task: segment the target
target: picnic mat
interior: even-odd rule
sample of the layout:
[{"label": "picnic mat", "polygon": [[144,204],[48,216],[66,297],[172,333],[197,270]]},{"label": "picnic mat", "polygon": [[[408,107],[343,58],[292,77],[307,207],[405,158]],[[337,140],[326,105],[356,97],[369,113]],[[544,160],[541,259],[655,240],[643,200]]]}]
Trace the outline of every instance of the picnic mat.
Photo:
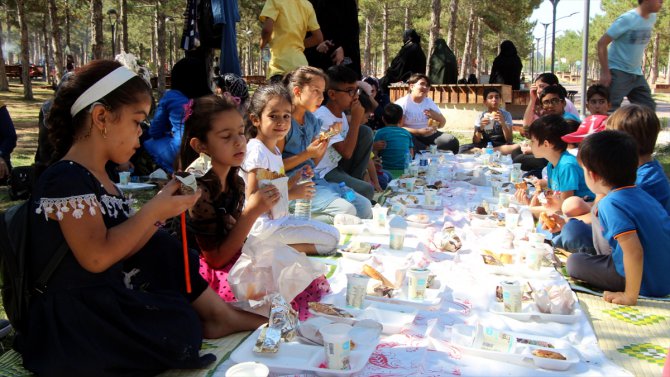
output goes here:
[{"label": "picnic mat", "polygon": [[[213,376],[219,365],[228,359],[232,351],[248,337],[252,333],[247,331],[233,334],[223,338],[215,339],[207,339],[203,341],[201,348],[201,354],[206,353],[211,353],[215,355],[217,360],[206,369],[170,370],[159,375],[162,377],[208,377]],[[5,377],[27,377],[34,375],[22,367],[22,356],[17,352],[13,350],[9,350],[0,356],[0,376]]]},{"label": "picnic mat", "polygon": [[609,303],[605,301],[601,297],[585,293],[577,292],[580,304],[589,319],[596,334],[599,346],[608,358],[618,365],[626,369],[636,376],[660,376],[663,368],[670,343],[670,303],[656,300],[639,299],[636,306],[622,306]]}]

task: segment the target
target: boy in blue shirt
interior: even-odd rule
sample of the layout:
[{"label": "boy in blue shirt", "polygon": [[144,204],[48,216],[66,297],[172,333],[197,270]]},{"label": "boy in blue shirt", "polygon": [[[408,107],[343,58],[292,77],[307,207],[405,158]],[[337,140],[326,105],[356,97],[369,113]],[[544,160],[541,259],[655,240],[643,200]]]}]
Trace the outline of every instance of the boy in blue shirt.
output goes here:
[{"label": "boy in blue shirt", "polygon": [[563,201],[569,197],[576,196],[592,201],[595,196],[586,186],[582,170],[579,166],[576,158],[567,151],[567,143],[560,138],[569,132],[568,126],[561,115],[548,115],[537,119],[531,125],[528,132],[531,140],[531,147],[534,157],[548,159],[547,172],[547,187],[555,193],[548,198],[546,206],[540,206],[539,195],[541,190],[537,190],[529,201],[524,190],[518,190],[516,194],[517,200],[525,204],[529,204],[534,215],[538,216],[543,211],[555,212],[560,209]]},{"label": "boy in blue shirt", "polygon": [[413,144],[412,135],[406,130],[400,126],[402,121],[403,113],[402,107],[393,103],[385,105],[382,117],[385,127],[377,131],[374,138],[374,142],[381,141],[385,141],[385,147],[376,153],[381,157],[383,169],[388,170],[404,170],[407,154],[413,155]]},{"label": "boy in blue shirt", "polygon": [[670,254],[666,248],[670,243],[670,217],[657,201],[644,191],[635,185],[637,168],[637,144],[631,136],[621,131],[607,130],[590,136],[581,144],[578,157],[583,169],[588,187],[602,198],[597,204],[596,211],[605,238],[612,248],[612,255],[589,255],[582,253],[571,254],[567,262],[567,270],[569,275],[604,290],[604,299],[609,302],[622,305],[635,305],[639,295],[662,297],[670,294],[670,276],[667,272],[667,268],[670,264]]}]

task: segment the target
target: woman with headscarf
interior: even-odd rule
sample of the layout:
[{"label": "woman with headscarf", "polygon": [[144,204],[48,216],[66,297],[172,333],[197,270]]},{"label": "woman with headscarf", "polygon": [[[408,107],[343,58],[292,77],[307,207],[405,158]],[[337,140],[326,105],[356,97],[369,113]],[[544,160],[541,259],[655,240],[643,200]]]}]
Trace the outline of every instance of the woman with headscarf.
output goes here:
[{"label": "woman with headscarf", "polygon": [[145,141],[144,146],[159,167],[169,173],[173,173],[173,166],[178,153],[183,133],[184,106],[192,99],[212,94],[205,62],[200,59],[192,57],[186,57],[177,62],[171,70],[171,89],[166,92],[160,100],[158,104],[148,132],[150,138]]},{"label": "woman with headscarf", "polygon": [[515,45],[510,40],[506,40],[501,43],[499,55],[494,59],[491,71],[489,82],[491,84],[504,84],[511,85],[513,90],[520,90],[520,79],[521,71],[523,66],[521,60],[518,55]]},{"label": "woman with headscarf", "polygon": [[380,88],[384,93],[388,93],[388,88],[391,83],[407,80],[411,75],[416,73],[425,74],[426,66],[426,56],[423,51],[420,44],[421,38],[414,29],[407,29],[403,34],[403,46],[397,56],[392,60],[391,64],[387,70],[385,75],[380,81]]},{"label": "woman with headscarf", "polygon": [[443,38],[440,38],[435,41],[433,52],[430,58],[430,73],[429,77],[432,83],[437,84],[456,84],[458,79],[458,69],[456,56]]}]

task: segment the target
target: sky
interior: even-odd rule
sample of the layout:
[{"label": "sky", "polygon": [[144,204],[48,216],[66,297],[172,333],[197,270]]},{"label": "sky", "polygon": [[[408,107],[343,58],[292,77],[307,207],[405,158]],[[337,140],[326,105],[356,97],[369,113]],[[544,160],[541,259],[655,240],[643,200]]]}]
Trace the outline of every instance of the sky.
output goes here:
[{"label": "sky", "polygon": [[[568,30],[577,30],[581,31],[583,27],[583,16],[584,2],[589,0],[560,0],[557,5],[556,24],[556,34],[559,35],[561,31]],[[534,30],[534,36],[537,38],[544,38],[544,32],[545,28],[539,23],[552,23],[553,9],[550,0],[544,0],[540,7],[534,11],[530,18],[530,21],[539,21]],[[590,18],[603,13],[600,8],[601,4],[601,0],[592,0],[590,3]],[[547,37],[550,42],[551,36],[552,25],[547,26]],[[565,16],[567,18],[558,19]],[[570,16],[573,12],[574,15]]]}]

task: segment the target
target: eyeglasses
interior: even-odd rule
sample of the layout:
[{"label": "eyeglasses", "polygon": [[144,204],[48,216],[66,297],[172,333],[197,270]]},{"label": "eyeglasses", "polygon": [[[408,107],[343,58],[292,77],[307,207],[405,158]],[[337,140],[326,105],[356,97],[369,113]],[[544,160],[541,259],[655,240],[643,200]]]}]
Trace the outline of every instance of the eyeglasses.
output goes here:
[{"label": "eyeglasses", "polygon": [[332,88],[330,89],[339,92],[347,93],[350,97],[354,97],[358,92],[359,90],[358,88],[344,89]]},{"label": "eyeglasses", "polygon": [[592,99],[587,102],[591,105],[603,105],[605,104],[607,100],[605,99]]},{"label": "eyeglasses", "polygon": [[555,106],[557,105],[563,101],[559,98],[552,98],[550,99],[544,100],[543,99],[542,104],[544,107]]}]

